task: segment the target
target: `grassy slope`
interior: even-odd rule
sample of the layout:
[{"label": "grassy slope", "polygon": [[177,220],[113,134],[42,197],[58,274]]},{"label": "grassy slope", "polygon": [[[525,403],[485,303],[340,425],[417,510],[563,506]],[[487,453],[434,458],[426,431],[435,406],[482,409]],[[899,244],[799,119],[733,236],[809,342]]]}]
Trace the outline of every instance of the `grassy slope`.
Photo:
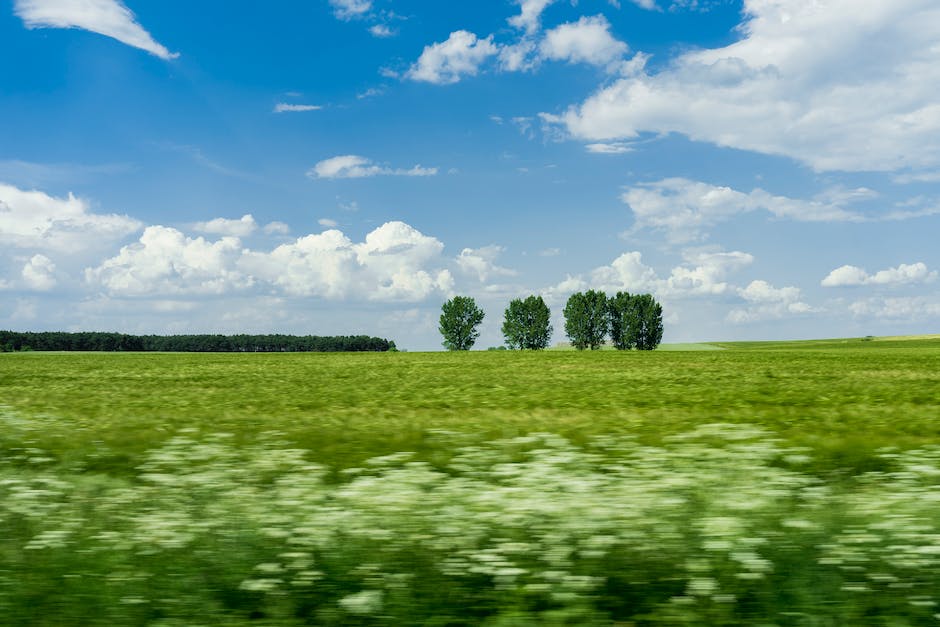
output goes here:
[{"label": "grassy slope", "polygon": [[865,467],[875,449],[888,445],[912,448],[940,437],[940,339],[888,340],[777,343],[721,343],[722,351],[629,352],[506,352],[367,354],[0,354],[0,400],[14,410],[0,430],[0,450],[33,445],[49,451],[63,461],[120,473],[134,468],[136,455],[184,430],[232,432],[239,441],[252,441],[260,432],[277,430],[330,466],[351,466],[370,456],[413,449],[430,458],[446,454],[432,430],[459,431],[464,439],[483,440],[537,431],[559,432],[578,441],[598,433],[630,433],[649,443],[709,421],[763,425],[790,443],[812,447],[821,467]]}]

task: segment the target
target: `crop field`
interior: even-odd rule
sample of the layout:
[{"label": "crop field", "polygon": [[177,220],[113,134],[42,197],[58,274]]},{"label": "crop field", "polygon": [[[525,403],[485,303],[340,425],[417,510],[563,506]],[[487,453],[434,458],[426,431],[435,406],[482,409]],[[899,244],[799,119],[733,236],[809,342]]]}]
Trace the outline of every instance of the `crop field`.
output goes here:
[{"label": "crop field", "polygon": [[677,625],[936,625],[940,613],[940,336],[791,342],[717,343],[650,352],[486,351],[464,353],[276,354],[17,353],[0,355],[0,624],[23,625]]}]

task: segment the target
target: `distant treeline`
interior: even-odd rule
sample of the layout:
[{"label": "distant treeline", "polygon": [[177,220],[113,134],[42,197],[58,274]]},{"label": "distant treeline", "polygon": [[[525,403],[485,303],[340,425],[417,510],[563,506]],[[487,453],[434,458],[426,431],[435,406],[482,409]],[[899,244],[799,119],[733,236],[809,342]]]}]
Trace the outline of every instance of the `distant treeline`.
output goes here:
[{"label": "distant treeline", "polygon": [[197,352],[381,352],[395,350],[394,343],[382,338],[365,336],[298,336],[274,334],[270,335],[172,335],[168,336],[150,335],[141,336],[107,332],[24,332],[0,331],[0,352],[23,351],[125,351]]}]

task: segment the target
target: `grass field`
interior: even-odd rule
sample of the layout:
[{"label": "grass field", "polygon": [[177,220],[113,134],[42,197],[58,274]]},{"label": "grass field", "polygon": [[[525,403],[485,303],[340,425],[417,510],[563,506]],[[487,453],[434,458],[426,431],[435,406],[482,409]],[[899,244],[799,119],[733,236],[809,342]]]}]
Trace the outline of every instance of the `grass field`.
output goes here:
[{"label": "grass field", "polygon": [[0,362],[0,624],[238,625],[243,624],[793,624],[925,624],[936,621],[940,571],[940,336],[792,342],[719,343],[646,353],[595,351],[356,354],[2,354]]}]

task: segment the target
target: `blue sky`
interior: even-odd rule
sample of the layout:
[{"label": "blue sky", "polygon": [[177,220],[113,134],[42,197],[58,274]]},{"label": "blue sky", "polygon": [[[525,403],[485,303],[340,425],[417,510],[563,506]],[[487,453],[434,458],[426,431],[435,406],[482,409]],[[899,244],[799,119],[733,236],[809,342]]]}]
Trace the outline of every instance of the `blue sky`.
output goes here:
[{"label": "blue sky", "polygon": [[931,0],[501,0],[468,4],[411,0],[203,1],[199,3],[102,0],[7,0],[0,10],[0,327],[22,330],[115,330],[134,333],[261,332],[382,335],[413,351],[440,349],[437,321],[442,301],[454,294],[474,295],[487,313],[478,347],[499,345],[502,313],[511,298],[543,294],[554,312],[555,341],[564,341],[561,311],[570,292],[591,288],[654,293],[665,305],[667,342],[934,333],[940,325],[938,230],[940,214],[940,8]]}]

